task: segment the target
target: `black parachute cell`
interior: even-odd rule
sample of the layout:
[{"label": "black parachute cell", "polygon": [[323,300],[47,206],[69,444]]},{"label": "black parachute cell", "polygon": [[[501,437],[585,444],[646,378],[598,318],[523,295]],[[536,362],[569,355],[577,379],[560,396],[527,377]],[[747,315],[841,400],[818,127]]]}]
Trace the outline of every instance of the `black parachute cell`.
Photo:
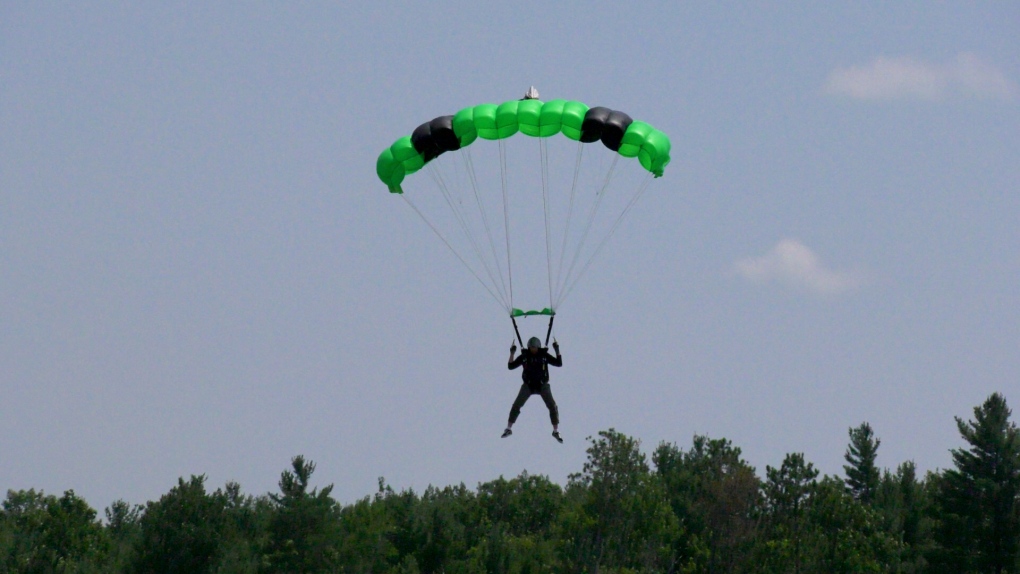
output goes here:
[{"label": "black parachute cell", "polygon": [[413,132],[411,136],[411,142],[414,147],[423,157],[426,163],[439,156],[442,152],[431,132],[431,122],[426,122],[417,127]]},{"label": "black parachute cell", "polygon": [[606,147],[615,152],[619,151],[621,145],[622,139],[628,128],[633,122],[632,118],[624,112],[613,110],[603,125],[601,136],[601,140]]},{"label": "black parachute cell", "polygon": [[593,107],[588,110],[582,123],[580,141],[584,143],[592,143],[601,139],[604,125],[612,113],[612,110],[604,107]]},{"label": "black parachute cell", "polygon": [[426,163],[447,151],[453,151],[460,148],[460,143],[452,127],[453,116],[440,116],[417,127],[411,135],[411,141],[416,151],[422,154]]},{"label": "black parachute cell", "polygon": [[438,117],[429,122],[430,129],[433,140],[440,150],[440,152],[460,150],[460,141],[453,129],[453,115],[447,115]]}]

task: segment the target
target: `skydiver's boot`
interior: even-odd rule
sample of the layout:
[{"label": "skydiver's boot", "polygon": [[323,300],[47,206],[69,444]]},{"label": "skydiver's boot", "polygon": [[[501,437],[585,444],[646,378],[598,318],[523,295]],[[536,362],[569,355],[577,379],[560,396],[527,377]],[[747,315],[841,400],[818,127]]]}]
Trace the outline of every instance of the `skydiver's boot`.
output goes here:
[{"label": "skydiver's boot", "polygon": [[560,435],[557,429],[552,432],[552,436],[560,443],[563,443],[563,440]]},{"label": "skydiver's boot", "polygon": [[504,430],[504,431],[501,436],[501,438],[505,438],[511,435],[512,435],[512,431],[509,427]]}]

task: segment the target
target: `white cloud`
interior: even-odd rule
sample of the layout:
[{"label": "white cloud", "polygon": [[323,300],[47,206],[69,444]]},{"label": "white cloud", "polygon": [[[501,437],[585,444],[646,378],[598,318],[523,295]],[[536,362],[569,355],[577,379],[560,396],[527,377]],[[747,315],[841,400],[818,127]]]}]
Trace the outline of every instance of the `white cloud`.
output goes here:
[{"label": "white cloud", "polygon": [[1008,79],[1001,71],[970,53],[961,53],[947,63],[937,64],[919,61],[909,57],[888,58],[880,57],[868,65],[837,69],[829,74],[824,89],[826,93],[865,100],[920,99],[936,100],[949,96],[956,96],[1008,100],[1013,98],[1018,92],[1016,84]]},{"label": "white cloud", "polygon": [[778,282],[819,294],[837,294],[860,288],[864,283],[864,278],[860,273],[834,270],[826,268],[808,247],[793,239],[784,239],[763,256],[740,260],[735,265],[736,272],[745,278],[756,283]]}]

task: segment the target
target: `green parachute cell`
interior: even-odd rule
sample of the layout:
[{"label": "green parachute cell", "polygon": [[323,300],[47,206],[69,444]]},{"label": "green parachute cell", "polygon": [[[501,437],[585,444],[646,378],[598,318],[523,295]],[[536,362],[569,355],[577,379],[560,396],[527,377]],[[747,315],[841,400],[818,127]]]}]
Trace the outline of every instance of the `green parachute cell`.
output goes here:
[{"label": "green parachute cell", "polygon": [[563,111],[567,102],[564,100],[552,100],[541,105],[538,117],[538,130],[537,134],[527,134],[542,137],[549,137],[560,132],[562,128],[563,118]]},{"label": "green parachute cell", "polygon": [[503,139],[511,136],[515,134],[519,131],[519,119],[518,117],[521,101],[517,100],[513,100],[504,103],[498,106],[496,113],[496,126],[498,139]]},{"label": "green parachute cell", "polygon": [[641,144],[638,156],[639,161],[644,168],[653,173],[657,177],[661,177],[666,166],[670,160],[669,154],[671,147],[670,141],[665,134],[657,130],[653,130],[644,140]]},{"label": "green parachute cell", "polygon": [[565,103],[562,115],[562,133],[571,140],[580,141],[582,127],[586,115],[590,108],[587,105],[577,101],[569,101]]},{"label": "green parachute cell", "polygon": [[543,103],[537,100],[524,100],[517,103],[517,121],[520,132],[526,135],[534,137],[539,137],[541,133],[541,113],[544,106]]},{"label": "green parachute cell", "polygon": [[475,106],[472,117],[474,122],[475,129],[479,137],[489,140],[494,140],[499,139],[499,131],[497,123],[497,106],[494,104],[483,104]]},{"label": "green parachute cell", "polygon": [[654,129],[651,125],[640,121],[634,121],[628,128],[622,139],[618,153],[623,156],[629,158],[633,158],[638,156],[642,145],[646,140],[649,135]]},{"label": "green parachute cell", "polygon": [[454,131],[458,138],[460,147],[466,147],[475,141],[479,136],[474,119],[475,107],[469,107],[463,109],[456,113],[452,121]]}]

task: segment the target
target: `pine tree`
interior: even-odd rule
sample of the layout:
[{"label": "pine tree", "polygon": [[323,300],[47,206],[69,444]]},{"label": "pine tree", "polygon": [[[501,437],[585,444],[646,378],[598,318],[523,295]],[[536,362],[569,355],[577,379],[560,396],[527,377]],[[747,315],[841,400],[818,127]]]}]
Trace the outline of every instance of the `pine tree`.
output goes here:
[{"label": "pine tree", "polygon": [[1015,572],[1020,544],[1020,434],[1015,424],[1009,422],[1010,412],[1002,395],[997,393],[990,396],[981,406],[974,409],[975,420],[966,422],[956,417],[958,429],[970,448],[951,450],[955,468],[944,472],[940,480],[937,503],[941,522],[937,537],[941,550],[937,560],[944,571],[965,572]]},{"label": "pine tree", "polygon": [[881,478],[880,472],[875,463],[878,448],[881,442],[874,434],[869,423],[865,422],[856,428],[849,429],[850,443],[844,457],[849,464],[843,467],[847,477],[846,483],[855,499],[868,504],[872,503]]},{"label": "pine tree", "polygon": [[310,573],[336,571],[335,565],[338,560],[341,537],[339,507],[330,495],[334,485],[329,485],[321,489],[309,488],[310,478],[315,469],[315,464],[299,455],[292,459],[292,470],[283,471],[279,482],[280,494],[269,494],[274,506],[269,525],[269,536],[267,557],[269,564],[268,572],[297,572]]}]

